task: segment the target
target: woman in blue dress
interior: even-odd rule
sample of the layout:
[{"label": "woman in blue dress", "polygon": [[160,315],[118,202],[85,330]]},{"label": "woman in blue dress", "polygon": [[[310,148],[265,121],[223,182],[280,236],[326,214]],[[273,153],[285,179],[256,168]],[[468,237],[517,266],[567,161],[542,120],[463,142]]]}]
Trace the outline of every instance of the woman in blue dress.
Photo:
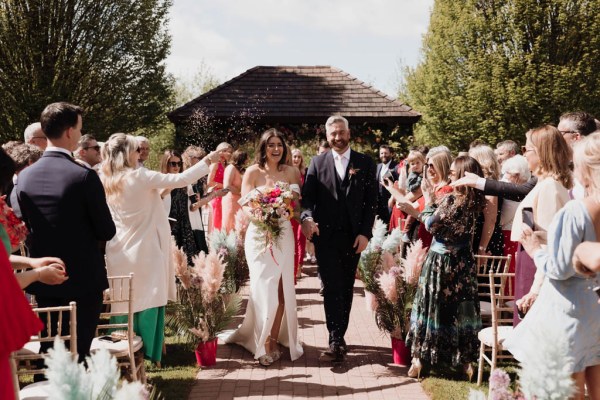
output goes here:
[{"label": "woman in blue dress", "polygon": [[600,400],[600,307],[597,294],[591,289],[600,284],[599,273],[578,274],[573,266],[573,257],[576,246],[585,241],[597,242],[600,234],[600,134],[596,133],[589,136],[574,147],[575,174],[578,180],[585,188],[585,197],[582,201],[574,200],[566,204],[556,215],[548,230],[547,246],[542,244],[543,238],[535,234],[528,228],[524,228],[522,242],[525,249],[534,259],[536,267],[544,273],[545,279],[537,299],[525,317],[503,344],[519,361],[530,359],[542,349],[539,342],[540,337],[548,336],[548,332],[555,332],[565,338],[569,348],[569,360],[566,366],[571,372],[578,389],[576,399],[584,399],[584,382],[587,386],[589,398],[593,400]]},{"label": "woman in blue dress", "polygon": [[[457,188],[440,200],[438,205],[434,204],[425,186],[423,190],[427,206],[419,218],[434,238],[423,266],[419,280],[419,288],[414,300],[406,342],[411,347],[412,365],[408,372],[408,377],[419,377],[423,362],[433,367],[442,363],[462,366],[470,380],[473,373],[472,362],[477,359],[479,347],[477,335],[481,327],[481,321],[478,294],[476,265],[473,255],[472,243],[477,219],[481,212],[485,203],[485,197],[481,192],[471,188]],[[450,179],[453,181],[463,176],[465,171],[484,176],[479,163],[469,155],[456,158],[450,168]]]}]

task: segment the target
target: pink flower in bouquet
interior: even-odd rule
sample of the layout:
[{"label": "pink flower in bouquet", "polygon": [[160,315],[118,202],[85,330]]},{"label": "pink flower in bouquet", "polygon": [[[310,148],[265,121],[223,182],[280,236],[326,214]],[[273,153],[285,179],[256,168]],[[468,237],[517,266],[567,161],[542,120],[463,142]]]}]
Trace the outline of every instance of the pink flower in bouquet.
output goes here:
[{"label": "pink flower in bouquet", "polygon": [[406,282],[412,285],[417,285],[418,281],[421,271],[421,269],[427,253],[427,249],[423,247],[422,240],[417,240],[414,245],[409,248],[405,259],[403,259],[403,264],[404,272],[403,276],[405,281]]},{"label": "pink flower in bouquet", "polygon": [[389,302],[395,303],[398,298],[398,293],[397,289],[396,278],[387,272],[382,272],[380,276],[377,279],[384,295]]}]

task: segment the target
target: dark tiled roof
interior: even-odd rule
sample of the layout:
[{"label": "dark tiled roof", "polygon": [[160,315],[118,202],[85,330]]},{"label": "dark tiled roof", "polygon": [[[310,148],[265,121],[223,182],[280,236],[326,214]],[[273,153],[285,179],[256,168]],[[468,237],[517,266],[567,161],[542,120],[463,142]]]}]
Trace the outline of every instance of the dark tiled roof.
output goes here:
[{"label": "dark tiled roof", "polygon": [[328,66],[257,66],[204,94],[168,114],[169,119],[175,123],[184,120],[200,108],[209,115],[224,118],[249,112],[255,113],[265,119],[284,121],[291,120],[308,122],[315,121],[323,122],[330,115],[340,114],[352,120],[375,120],[393,123],[415,123],[421,115],[408,106],[341,70]]}]

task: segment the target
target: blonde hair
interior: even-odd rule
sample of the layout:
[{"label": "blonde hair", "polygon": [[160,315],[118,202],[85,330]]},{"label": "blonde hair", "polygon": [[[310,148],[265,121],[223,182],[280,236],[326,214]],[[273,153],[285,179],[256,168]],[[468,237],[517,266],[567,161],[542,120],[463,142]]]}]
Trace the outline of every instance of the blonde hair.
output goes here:
[{"label": "blonde hair", "polygon": [[482,169],[485,178],[488,178],[496,180],[500,179],[500,165],[495,154],[493,149],[489,146],[485,145],[478,145],[469,149],[468,155],[478,161]]},{"label": "blonde hair", "polygon": [[434,165],[435,172],[440,176],[440,184],[448,184],[449,178],[450,168],[452,161],[450,154],[444,151],[441,151],[428,158],[428,162]]},{"label": "blonde hair", "polygon": [[406,159],[406,160],[409,164],[412,160],[419,161],[424,165],[426,164],[426,160],[425,155],[421,152],[417,150],[410,150]]},{"label": "blonde hair", "polygon": [[126,173],[135,169],[136,165],[130,165],[130,154],[138,149],[139,143],[133,136],[122,133],[114,133],[105,143],[101,150],[103,162],[101,167],[102,173],[100,176],[105,190],[108,202],[112,203],[118,195],[122,192],[123,182]]},{"label": "blonde hair", "polygon": [[565,188],[570,189],[573,185],[573,180],[571,170],[569,166],[572,159],[572,150],[556,127],[549,125],[545,125],[541,127],[530,131],[525,135],[530,139],[536,150],[539,160],[539,166],[535,172],[537,176],[547,177],[551,177],[562,184]]},{"label": "blonde hair", "polygon": [[600,195],[600,132],[596,132],[589,135],[581,140],[576,142],[573,148],[574,154],[574,162],[575,168],[580,174],[584,181],[585,182],[580,182],[585,185],[586,191],[586,195]]},{"label": "blonde hair", "polygon": [[293,148],[295,149],[292,149],[291,154],[292,158],[295,153],[297,153],[300,155],[301,159],[300,166],[299,164],[298,168],[303,175],[305,167],[304,162],[304,158],[303,154],[301,150],[297,148]]},{"label": "blonde hair", "polygon": [[190,145],[185,150],[182,154],[183,163],[186,170],[192,166],[191,158],[197,157],[199,161],[207,154],[204,149],[198,146]]}]

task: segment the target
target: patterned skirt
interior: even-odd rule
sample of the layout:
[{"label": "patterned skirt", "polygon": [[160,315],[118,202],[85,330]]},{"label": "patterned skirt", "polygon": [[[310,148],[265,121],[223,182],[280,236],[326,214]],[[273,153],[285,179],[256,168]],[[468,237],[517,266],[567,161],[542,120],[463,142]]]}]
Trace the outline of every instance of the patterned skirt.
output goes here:
[{"label": "patterned skirt", "polygon": [[413,303],[409,330],[406,341],[411,349],[412,357],[420,359],[431,364],[444,363],[456,366],[477,360],[479,351],[479,342],[477,335],[482,326],[478,293],[476,264],[469,247],[445,254],[429,251],[423,266],[419,280],[419,287]]}]

